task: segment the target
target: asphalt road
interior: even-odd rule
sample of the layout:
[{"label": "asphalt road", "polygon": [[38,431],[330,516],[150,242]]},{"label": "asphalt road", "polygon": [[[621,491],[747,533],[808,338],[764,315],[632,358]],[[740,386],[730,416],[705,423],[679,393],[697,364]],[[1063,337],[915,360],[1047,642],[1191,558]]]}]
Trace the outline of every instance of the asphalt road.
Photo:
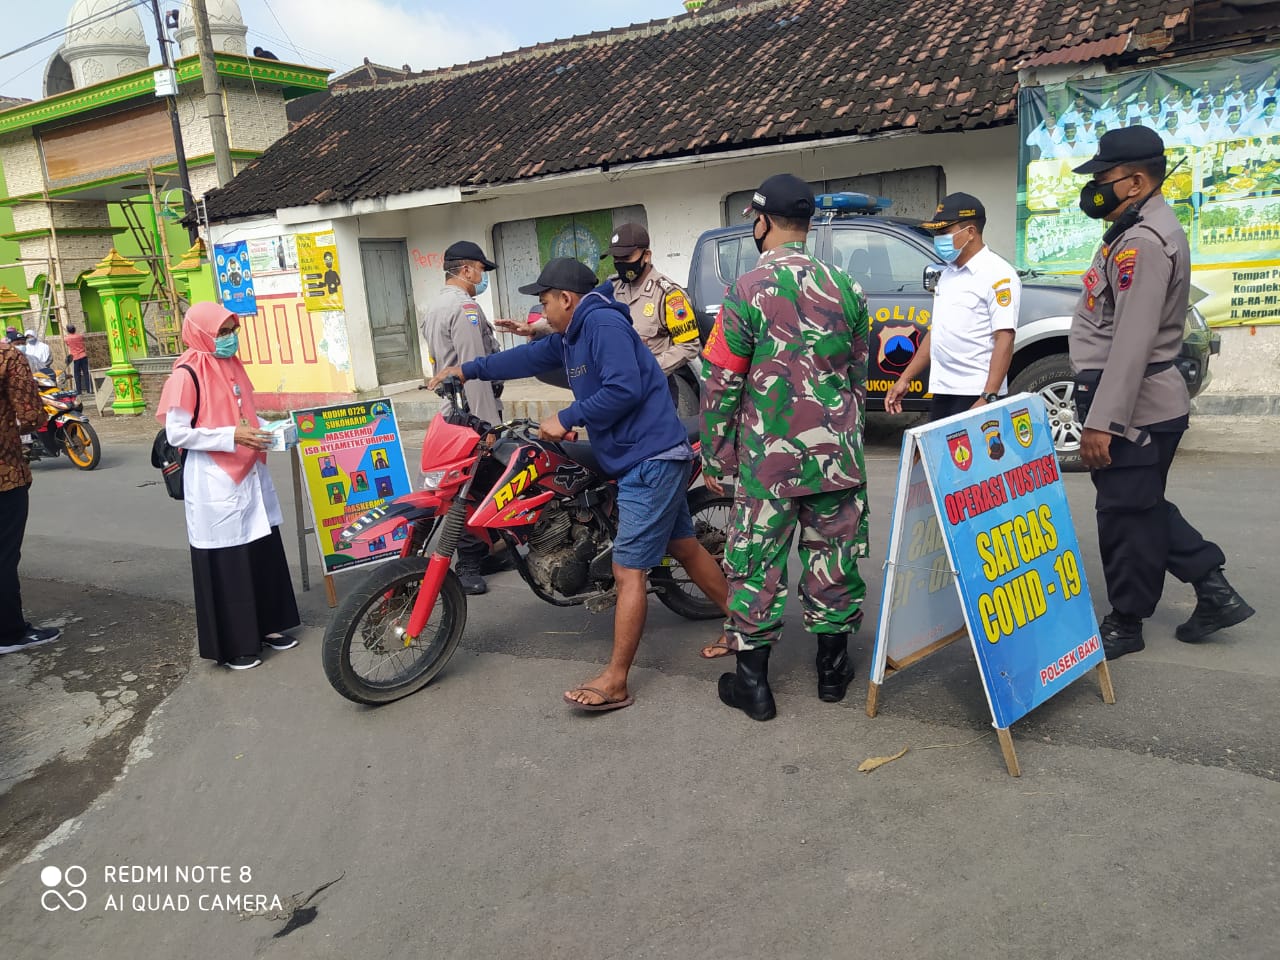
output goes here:
[{"label": "asphalt road", "polygon": [[[1280,456],[1194,453],[1176,463],[1170,497],[1229,553],[1229,577],[1261,612],[1216,643],[1188,647],[1171,636],[1194,604],[1190,589],[1171,581],[1162,608],[1147,626],[1148,650],[1113,665],[1119,703],[1103,706],[1092,681],[1082,681],[1013,727],[1024,776],[1006,776],[969,650],[959,643],[888,682],[876,720],[862,713],[875,607],[856,646],[860,675],[844,705],[822,705],[812,693],[812,653],[794,612],[774,661],[780,715],[760,725],[719,705],[713,683],[721,668],[695,656],[715,627],[684,622],[654,601],[634,678],[635,708],[588,718],[565,709],[559,695],[608,656],[610,618],[541,605],[512,573],[492,578],[492,593],[473,602],[462,648],[438,681],[420,694],[381,710],[360,709],[334,694],[320,671],[318,638],[327,614],[322,589],[303,595],[303,645],[241,675],[190,660],[190,578],[180,505],[164,497],[142,446],[108,442],[100,470],[82,475],[63,460],[38,464],[23,568],[29,587],[31,614],[68,623],[62,643],[0,660],[4,821],[31,820],[34,808],[61,796],[67,817],[33,850],[0,862],[7,956],[26,957],[482,957],[981,957],[1270,958],[1277,955],[1280,663],[1272,617],[1280,503],[1271,491]],[[873,533],[868,596],[878,597],[896,452],[871,450]],[[1095,599],[1103,596],[1087,477],[1066,478]],[[83,866],[85,910],[42,909],[42,869]],[[92,771],[76,764],[93,750],[61,748],[92,715],[117,748]],[[100,718],[148,682],[166,684],[113,726]],[[855,772],[860,761],[907,747],[906,756],[869,774]],[[169,867],[165,878],[127,884],[130,866]],[[292,506],[287,460],[272,463],[287,512]],[[231,869],[197,878],[177,869],[197,865]],[[140,631],[162,639],[142,647],[127,640]],[[77,777],[79,800],[62,796]]]}]

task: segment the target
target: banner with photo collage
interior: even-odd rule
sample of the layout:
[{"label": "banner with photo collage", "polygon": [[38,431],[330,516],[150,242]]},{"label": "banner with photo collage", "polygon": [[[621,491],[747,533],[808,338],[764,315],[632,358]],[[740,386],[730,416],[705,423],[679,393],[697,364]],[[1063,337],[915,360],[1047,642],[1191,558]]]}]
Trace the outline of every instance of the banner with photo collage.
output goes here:
[{"label": "banner with photo collage", "polygon": [[1162,190],[1189,234],[1193,263],[1192,298],[1211,326],[1280,325],[1280,118],[1277,114],[1277,80],[1280,75],[1280,51],[1265,54],[1214,59],[1183,66],[1147,70],[1021,90],[1019,108],[1021,138],[1018,195],[1018,266],[1047,273],[1083,273],[1099,243],[1105,227],[1087,218],[1078,208],[1079,191],[1087,178],[1071,170],[1093,155],[1104,131],[1139,124],[1155,128],[1164,140],[1171,171],[1181,160]]}]

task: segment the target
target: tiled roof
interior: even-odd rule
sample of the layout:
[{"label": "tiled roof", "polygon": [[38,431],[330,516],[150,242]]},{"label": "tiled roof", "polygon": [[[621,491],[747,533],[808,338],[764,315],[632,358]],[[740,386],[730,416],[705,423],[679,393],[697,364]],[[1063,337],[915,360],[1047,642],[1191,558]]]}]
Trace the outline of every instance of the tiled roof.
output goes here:
[{"label": "tiled roof", "polygon": [[410,81],[333,95],[226,187],[205,196],[211,219],[222,220],[310,204],[364,199],[440,187],[499,183],[583,169],[854,134],[959,131],[1015,122],[1017,64],[1030,56],[1098,39],[1163,31],[1193,0],[792,0],[767,0],[755,3],[714,3],[697,13],[518,50],[489,60],[431,72]]}]

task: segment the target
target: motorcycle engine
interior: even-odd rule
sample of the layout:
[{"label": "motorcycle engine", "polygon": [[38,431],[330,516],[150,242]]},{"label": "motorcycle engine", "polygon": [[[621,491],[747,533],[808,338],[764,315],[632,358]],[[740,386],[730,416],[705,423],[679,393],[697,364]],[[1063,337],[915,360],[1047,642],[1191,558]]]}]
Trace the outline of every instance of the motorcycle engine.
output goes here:
[{"label": "motorcycle engine", "polygon": [[571,597],[586,590],[591,579],[591,562],[606,546],[607,540],[599,529],[593,514],[585,512],[580,513],[567,509],[557,501],[548,504],[529,536],[529,552],[526,558],[532,576],[544,590]]}]

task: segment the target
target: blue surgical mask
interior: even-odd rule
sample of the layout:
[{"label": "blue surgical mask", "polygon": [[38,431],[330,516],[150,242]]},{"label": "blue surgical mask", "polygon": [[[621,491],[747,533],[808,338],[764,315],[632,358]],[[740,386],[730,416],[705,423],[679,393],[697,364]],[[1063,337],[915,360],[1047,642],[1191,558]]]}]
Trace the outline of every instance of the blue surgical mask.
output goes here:
[{"label": "blue surgical mask", "polygon": [[215,338],[214,345],[214,356],[223,359],[229,358],[235,355],[238,350],[238,332],[233,331],[222,335]]},{"label": "blue surgical mask", "polygon": [[946,263],[953,263],[959,256],[963,248],[956,248],[953,235],[934,235],[933,240],[935,251],[941,260]]},{"label": "blue surgical mask", "polygon": [[475,288],[474,296],[478,296],[485,292],[488,288],[489,282],[488,272],[484,272],[481,279]]}]

